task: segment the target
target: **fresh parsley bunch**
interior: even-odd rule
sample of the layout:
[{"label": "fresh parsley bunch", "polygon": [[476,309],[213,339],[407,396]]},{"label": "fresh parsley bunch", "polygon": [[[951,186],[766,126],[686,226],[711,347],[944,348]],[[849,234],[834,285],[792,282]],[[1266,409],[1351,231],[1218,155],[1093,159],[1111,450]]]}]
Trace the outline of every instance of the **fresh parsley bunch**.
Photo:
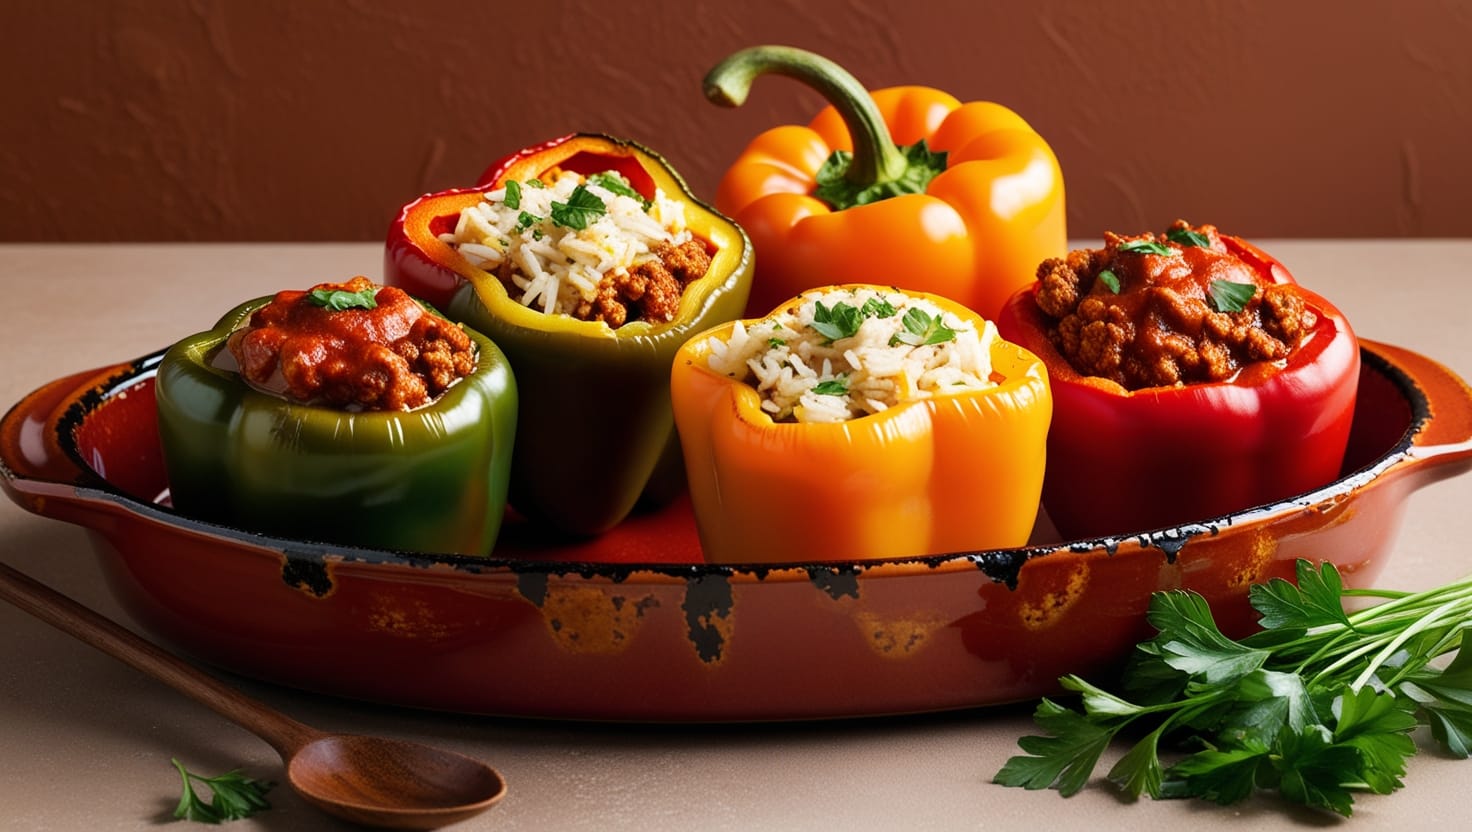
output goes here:
[{"label": "fresh parsley bunch", "polygon": [[[1334,565],[1297,562],[1297,585],[1281,579],[1250,587],[1250,599],[1264,630],[1237,641],[1220,632],[1203,597],[1187,590],[1153,594],[1147,618],[1159,635],[1139,645],[1123,675],[1124,695],[1115,695],[1074,675],[1061,678],[1063,688],[1082,694],[1082,713],[1043,699],[1034,719],[1047,735],[1023,737],[1018,744],[1026,754],[1012,757],[995,777],[997,784],[1035,789],[1054,787],[1067,797],[1084,787],[1110,741],[1127,726],[1149,730],[1110,770],[1107,779],[1131,797],[1198,797],[1229,805],[1261,789],[1278,791],[1285,799],[1350,816],[1355,790],[1387,795],[1402,786],[1406,760],[1418,750],[1410,733],[1423,724],[1448,754],[1464,759],[1472,746],[1472,655],[1459,652],[1464,632],[1472,625],[1472,577],[1432,590],[1413,593],[1378,590],[1346,590]],[[1344,596],[1381,597],[1384,602],[1350,614],[1343,609]],[[1189,753],[1168,766],[1161,761],[1160,749],[1167,741]],[[1457,652],[1443,668],[1430,666],[1434,658]]]}]

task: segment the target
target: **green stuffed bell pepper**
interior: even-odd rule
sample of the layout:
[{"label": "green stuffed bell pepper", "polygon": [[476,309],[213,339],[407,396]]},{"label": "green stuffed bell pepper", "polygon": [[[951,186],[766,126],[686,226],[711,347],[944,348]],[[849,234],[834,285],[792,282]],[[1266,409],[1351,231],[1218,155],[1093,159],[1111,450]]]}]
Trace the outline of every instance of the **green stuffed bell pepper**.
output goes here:
[{"label": "green stuffed bell pepper", "polygon": [[487,554],[494,544],[503,519],[517,411],[516,385],[507,360],[493,342],[438,315],[395,287],[377,287],[363,276],[341,284],[321,284],[308,291],[286,291],[244,303],[225,315],[213,328],[178,342],[161,359],[156,384],[160,437],[173,503],[180,513],[271,535],[340,544],[417,552]]},{"label": "green stuffed bell pepper", "polygon": [[511,506],[554,532],[576,536],[596,535],[616,526],[642,500],[652,506],[683,489],[683,470],[670,402],[669,369],[677,350],[692,335],[740,316],[751,288],[752,254],[747,236],[736,224],[699,201],[661,157],[634,142],[580,133],[524,150],[491,166],[476,187],[427,195],[404,206],[388,232],[384,281],[442,306],[448,316],[488,334],[505,350],[516,372],[520,393],[520,417],[510,495]]}]

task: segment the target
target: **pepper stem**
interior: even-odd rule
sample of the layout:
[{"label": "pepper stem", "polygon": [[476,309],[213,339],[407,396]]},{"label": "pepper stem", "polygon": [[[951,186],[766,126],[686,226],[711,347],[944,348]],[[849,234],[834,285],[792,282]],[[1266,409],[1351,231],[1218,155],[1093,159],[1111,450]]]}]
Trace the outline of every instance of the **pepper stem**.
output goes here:
[{"label": "pepper stem", "polygon": [[853,158],[843,175],[854,187],[863,188],[902,179],[909,166],[906,155],[896,146],[884,121],[868,92],[859,81],[837,64],[814,53],[792,47],[765,45],[744,49],[725,58],[706,75],[702,86],[707,99],[720,106],[737,107],[744,103],[756,78],[765,74],[785,75],[814,88],[835,108],[845,123],[853,142]]}]

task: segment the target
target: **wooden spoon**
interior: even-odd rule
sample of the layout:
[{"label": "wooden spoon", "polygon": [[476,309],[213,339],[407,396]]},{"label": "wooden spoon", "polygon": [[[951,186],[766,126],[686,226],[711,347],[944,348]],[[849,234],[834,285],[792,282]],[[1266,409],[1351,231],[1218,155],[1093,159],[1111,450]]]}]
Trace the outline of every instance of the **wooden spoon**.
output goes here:
[{"label": "wooden spoon", "polygon": [[401,829],[431,830],[472,817],[497,803],[505,795],[505,781],[492,767],[470,757],[416,743],[380,737],[323,733],[296,721],[243,694],[112,621],[6,565],[0,563],[0,598],[180,691],[267,741],[283,757],[288,782],[303,798],[327,812],[360,824]]}]

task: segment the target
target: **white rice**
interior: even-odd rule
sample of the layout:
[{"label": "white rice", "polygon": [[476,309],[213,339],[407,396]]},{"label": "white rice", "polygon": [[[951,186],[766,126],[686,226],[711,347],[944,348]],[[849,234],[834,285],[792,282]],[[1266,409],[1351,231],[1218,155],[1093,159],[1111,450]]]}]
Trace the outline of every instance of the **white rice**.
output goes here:
[{"label": "white rice", "polygon": [[[776,421],[839,422],[879,412],[903,402],[994,387],[989,353],[997,331],[989,320],[981,330],[926,301],[897,292],[862,289],[820,289],[806,294],[792,312],[753,322],[749,329],[739,320],[727,341],[713,335],[708,341],[708,366],[714,371],[753,385],[762,397],[762,409]],[[856,333],[832,341],[812,326],[818,302],[831,312],[841,304],[861,310],[870,300],[887,302],[894,312],[886,317],[878,313],[863,317]],[[914,308],[926,313],[954,332],[954,336],[940,343],[913,345],[898,339],[920,340],[905,327],[905,314]]]},{"label": "white rice", "polygon": [[[538,183],[519,182],[519,206],[507,207],[507,186],[485,193],[481,202],[462,210],[454,232],[440,235],[443,241],[459,250],[474,266],[498,274],[503,264],[510,263],[508,293],[522,304],[549,314],[571,314],[581,301],[594,299],[599,282],[608,274],[624,272],[641,263],[657,259],[653,252],[663,242],[677,246],[691,239],[682,204],[658,190],[647,205],[640,199],[614,192],[577,173],[561,171],[552,182]],[[553,221],[553,202],[567,204],[579,186],[598,198],[606,210],[586,213],[587,226],[580,230]]]}]

